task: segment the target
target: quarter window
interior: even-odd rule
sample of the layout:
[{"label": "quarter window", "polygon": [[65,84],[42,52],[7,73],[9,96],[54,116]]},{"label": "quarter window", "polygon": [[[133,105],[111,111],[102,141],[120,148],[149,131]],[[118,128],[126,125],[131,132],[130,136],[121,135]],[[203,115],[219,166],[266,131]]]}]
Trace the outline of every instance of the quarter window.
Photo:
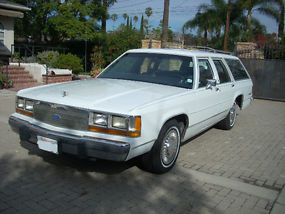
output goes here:
[{"label": "quarter window", "polygon": [[248,79],[249,77],[239,60],[233,59],[225,59],[225,60],[227,63],[232,73],[235,80],[237,80]]},{"label": "quarter window", "polygon": [[3,27],[2,23],[0,23],[0,46],[4,46],[4,25]]},{"label": "quarter window", "polygon": [[207,79],[213,79],[213,74],[212,69],[208,60],[206,59],[199,59],[198,61],[200,78],[199,81],[199,87],[205,87],[207,84]]},{"label": "quarter window", "polygon": [[213,60],[214,63],[220,80],[220,84],[228,82],[232,81],[231,80],[227,71],[225,67],[225,66],[221,60]]}]

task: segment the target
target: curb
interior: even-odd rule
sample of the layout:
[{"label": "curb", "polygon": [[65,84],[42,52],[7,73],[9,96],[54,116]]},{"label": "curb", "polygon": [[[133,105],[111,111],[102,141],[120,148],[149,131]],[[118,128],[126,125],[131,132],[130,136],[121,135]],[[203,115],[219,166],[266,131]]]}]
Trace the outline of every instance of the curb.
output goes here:
[{"label": "curb", "polygon": [[276,201],[273,206],[272,211],[271,210],[270,214],[284,214],[285,212],[285,186],[284,186]]}]

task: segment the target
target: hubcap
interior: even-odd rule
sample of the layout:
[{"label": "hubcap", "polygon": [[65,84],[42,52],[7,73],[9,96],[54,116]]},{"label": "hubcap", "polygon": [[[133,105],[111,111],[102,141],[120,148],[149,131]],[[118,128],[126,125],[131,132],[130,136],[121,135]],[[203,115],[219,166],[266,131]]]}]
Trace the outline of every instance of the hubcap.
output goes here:
[{"label": "hubcap", "polygon": [[237,113],[237,107],[235,102],[234,104],[230,110],[229,117],[230,115],[230,126],[233,126],[235,122]]},{"label": "hubcap", "polygon": [[171,127],[173,128],[170,128],[163,140],[161,151],[161,160],[164,166],[165,164],[166,166],[172,163],[176,157],[178,150],[178,149],[180,142],[180,137],[179,130],[175,127]]}]

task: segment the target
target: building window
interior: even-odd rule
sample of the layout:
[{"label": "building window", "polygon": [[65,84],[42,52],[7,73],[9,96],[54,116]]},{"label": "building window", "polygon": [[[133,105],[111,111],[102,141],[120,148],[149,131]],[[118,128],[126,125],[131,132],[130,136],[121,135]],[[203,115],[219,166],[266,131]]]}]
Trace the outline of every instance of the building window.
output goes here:
[{"label": "building window", "polygon": [[0,46],[4,46],[4,25],[3,27],[2,23],[0,23]]}]

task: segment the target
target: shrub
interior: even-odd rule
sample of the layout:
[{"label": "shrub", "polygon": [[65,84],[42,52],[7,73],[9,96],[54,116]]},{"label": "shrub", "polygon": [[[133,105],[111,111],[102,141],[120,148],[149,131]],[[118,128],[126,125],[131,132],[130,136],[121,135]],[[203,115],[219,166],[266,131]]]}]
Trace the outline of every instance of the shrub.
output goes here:
[{"label": "shrub", "polygon": [[37,55],[38,61],[41,64],[45,64],[49,67],[54,67],[55,62],[56,63],[58,56],[59,58],[59,53],[56,51],[46,51],[42,52]]},{"label": "shrub", "polygon": [[103,68],[105,64],[105,62],[103,52],[103,48],[101,47],[96,46],[93,48],[93,52],[91,53],[90,60],[92,64],[92,71],[98,70]]},{"label": "shrub", "polygon": [[60,54],[57,58],[55,62],[52,67],[57,68],[68,69],[73,70],[71,71],[75,74],[79,74],[77,73],[83,72],[83,65],[81,63],[81,59],[78,57],[69,53],[70,54]]}]

